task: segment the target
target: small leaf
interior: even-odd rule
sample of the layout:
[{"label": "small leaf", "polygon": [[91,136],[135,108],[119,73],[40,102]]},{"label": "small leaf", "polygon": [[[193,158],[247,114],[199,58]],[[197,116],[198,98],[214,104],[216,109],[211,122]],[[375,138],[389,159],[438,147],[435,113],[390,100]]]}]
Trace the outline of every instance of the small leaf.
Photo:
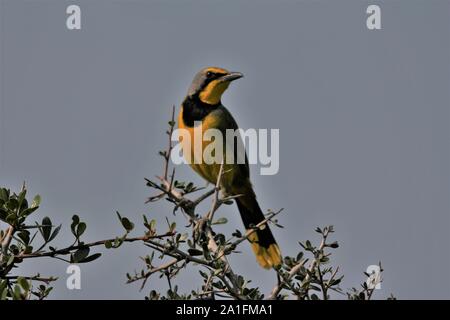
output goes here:
[{"label": "small leaf", "polygon": [[18,206],[21,207],[22,207],[23,204],[25,200],[26,194],[26,189],[25,189],[21,191],[18,197]]},{"label": "small leaf", "polygon": [[79,223],[80,221],[80,219],[78,215],[73,215],[72,217],[72,221],[75,225]]},{"label": "small leaf", "polygon": [[14,225],[17,218],[15,214],[13,213],[9,214],[6,218],[6,222],[10,224],[10,225]]},{"label": "small leaf", "polygon": [[218,219],[214,222],[213,221],[213,225],[225,224],[229,221],[226,219],[228,218],[222,217]]},{"label": "small leaf", "polygon": [[122,219],[122,218],[119,212],[117,211],[116,210],[116,214],[120,222]]},{"label": "small leaf", "polygon": [[6,264],[7,266],[11,266],[14,262],[15,258],[12,254],[12,256],[10,256]]},{"label": "small leaf", "polygon": [[128,218],[124,217],[122,218],[121,219],[122,226],[126,229],[127,233],[128,232],[132,231],[134,228],[134,223],[131,222]]},{"label": "small leaf", "polygon": [[88,247],[85,247],[78,249],[76,252],[71,255],[71,262],[74,263],[82,262],[89,254],[90,250]]},{"label": "small leaf", "polygon": [[33,199],[31,206],[31,208],[35,208],[40,206],[41,201],[41,197],[40,195],[36,195]]},{"label": "small leaf", "polygon": [[334,286],[339,284],[340,283],[342,279],[340,278],[338,279],[334,279],[330,282],[329,286]]},{"label": "small leaf", "polygon": [[81,237],[81,236],[85,231],[87,227],[87,226],[84,222],[80,222],[77,227],[76,234],[77,238]]},{"label": "small leaf", "polygon": [[48,242],[48,240],[50,237],[52,226],[52,225],[51,221],[49,217],[44,217],[41,224],[42,226],[40,229],[45,242]]},{"label": "small leaf", "polygon": [[334,242],[328,245],[330,247],[334,249],[339,247],[339,245],[337,241]]},{"label": "small leaf", "polygon": [[17,209],[19,204],[17,200],[18,199],[12,198],[10,198],[8,202],[6,204],[7,208],[11,210],[12,211],[16,210]]},{"label": "small leaf", "polygon": [[58,234],[61,228],[61,225],[57,226],[59,227],[56,227],[48,240],[48,242],[49,242],[55,239],[55,238]]},{"label": "small leaf", "polygon": [[78,216],[79,215],[73,215],[72,217],[71,230],[74,236],[77,236],[76,231],[76,226],[79,224],[80,220]]},{"label": "small leaf", "polygon": [[16,235],[23,241],[23,243],[27,245],[30,241],[30,233],[26,230],[24,230],[20,232]]},{"label": "small leaf", "polygon": [[38,206],[34,207],[31,207],[23,210],[20,214],[21,216],[25,216],[25,217],[30,215],[31,214],[39,208]]},{"label": "small leaf", "polygon": [[16,285],[13,290],[13,299],[16,300],[22,300],[21,290],[19,285]]},{"label": "small leaf", "polygon": [[19,277],[17,278],[17,282],[25,291],[29,291],[30,287],[30,285],[28,281],[24,278],[23,277]]},{"label": "small leaf", "polygon": [[233,234],[232,232],[232,236],[236,237],[237,238],[241,238],[242,237],[242,233],[238,230],[236,230]]},{"label": "small leaf", "polygon": [[9,197],[9,190],[4,188],[0,188],[0,198],[5,204],[8,201]]},{"label": "small leaf", "polygon": [[97,259],[101,256],[101,253],[97,253],[87,257],[81,261],[78,262],[80,263],[87,263],[93,261]]},{"label": "small leaf", "polygon": [[105,242],[105,248],[110,249],[112,248],[112,242],[109,240]]}]

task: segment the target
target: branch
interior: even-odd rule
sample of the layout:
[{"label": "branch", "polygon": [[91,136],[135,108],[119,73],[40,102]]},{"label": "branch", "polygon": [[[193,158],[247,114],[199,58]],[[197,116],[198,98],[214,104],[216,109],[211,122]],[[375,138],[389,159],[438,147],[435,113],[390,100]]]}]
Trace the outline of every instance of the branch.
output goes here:
[{"label": "branch", "polygon": [[[73,251],[83,248],[92,247],[103,245],[108,242],[112,242],[116,239],[105,239],[107,240],[102,240],[94,242],[84,244],[76,245],[69,246],[65,248],[53,251],[45,252],[38,252],[27,254],[23,253],[15,257],[23,259],[27,258],[46,257],[53,257],[59,255],[64,255],[68,254]],[[173,236],[174,234],[173,232],[169,232],[161,235],[155,235],[151,236],[147,235],[141,237],[129,238],[122,239],[123,242],[130,242],[141,241],[145,243],[150,241],[152,239],[160,239],[166,237]]]},{"label": "branch", "polygon": [[293,267],[291,269],[287,277],[283,278],[272,290],[270,295],[267,300],[273,300],[277,299],[278,295],[281,291],[284,285],[290,284],[290,280],[298,273],[305,264],[308,261],[303,259]]},{"label": "branch", "polygon": [[43,282],[47,284],[48,284],[57,280],[59,279],[56,277],[49,277],[31,276],[2,276],[4,277],[0,277],[0,279],[12,280],[16,280],[19,278],[23,278],[27,280]]},{"label": "branch", "polygon": [[13,226],[9,226],[3,239],[1,245],[2,255],[6,255],[7,253],[7,251],[12,240],[15,230]]}]

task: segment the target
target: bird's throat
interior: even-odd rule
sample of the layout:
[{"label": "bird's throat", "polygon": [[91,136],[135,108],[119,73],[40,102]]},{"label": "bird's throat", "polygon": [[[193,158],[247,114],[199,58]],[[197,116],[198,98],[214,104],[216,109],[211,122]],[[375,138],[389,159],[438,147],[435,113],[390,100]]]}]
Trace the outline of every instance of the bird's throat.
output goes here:
[{"label": "bird's throat", "polygon": [[217,108],[220,104],[209,104],[201,101],[197,94],[194,96],[187,96],[182,104],[183,110],[183,121],[185,125],[189,127],[193,127],[195,121],[201,121],[211,112]]}]

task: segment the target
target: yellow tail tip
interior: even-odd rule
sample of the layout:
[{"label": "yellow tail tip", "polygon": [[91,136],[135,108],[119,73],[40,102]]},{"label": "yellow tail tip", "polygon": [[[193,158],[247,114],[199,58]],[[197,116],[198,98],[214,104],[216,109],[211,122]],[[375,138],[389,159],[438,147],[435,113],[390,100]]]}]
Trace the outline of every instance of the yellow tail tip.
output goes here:
[{"label": "yellow tail tip", "polygon": [[262,267],[266,269],[270,269],[281,265],[282,261],[282,256],[279,247],[276,243],[272,244],[267,248],[263,247],[258,244],[258,237],[256,233],[254,233],[249,237],[250,243],[251,241],[252,248],[256,256],[257,261],[260,265]]}]

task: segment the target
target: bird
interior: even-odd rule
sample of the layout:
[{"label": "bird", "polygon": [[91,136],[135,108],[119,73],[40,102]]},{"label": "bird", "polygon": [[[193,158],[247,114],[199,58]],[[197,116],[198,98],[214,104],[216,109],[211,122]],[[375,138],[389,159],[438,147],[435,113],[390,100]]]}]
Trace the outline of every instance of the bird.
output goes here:
[{"label": "bird", "polygon": [[[199,147],[195,145],[193,136],[195,126],[201,124],[203,132],[208,129],[218,129],[225,138],[227,129],[238,129],[237,123],[229,111],[222,104],[221,99],[223,94],[232,82],[243,77],[241,72],[231,72],[225,69],[217,67],[207,67],[200,70],[195,76],[181,105],[178,117],[178,128],[188,130],[191,141],[182,141],[186,139],[179,137],[185,159],[192,159],[196,152],[204,150],[208,143],[203,142]],[[252,229],[266,218],[265,217],[258,203],[250,178],[250,172],[246,153],[244,161],[228,161],[226,148],[235,148],[236,144],[230,145],[229,141],[224,141],[223,146],[224,150],[222,163],[193,163],[196,161],[187,161],[194,171],[210,183],[216,184],[221,167],[223,174],[220,180],[220,188],[225,195],[235,196],[235,200],[244,225],[247,231]],[[265,224],[249,235],[248,238],[259,265],[266,269],[276,268],[282,263],[282,257],[280,249],[268,225]],[[242,136],[237,137],[242,143]],[[238,155],[234,154],[235,160]]]}]

